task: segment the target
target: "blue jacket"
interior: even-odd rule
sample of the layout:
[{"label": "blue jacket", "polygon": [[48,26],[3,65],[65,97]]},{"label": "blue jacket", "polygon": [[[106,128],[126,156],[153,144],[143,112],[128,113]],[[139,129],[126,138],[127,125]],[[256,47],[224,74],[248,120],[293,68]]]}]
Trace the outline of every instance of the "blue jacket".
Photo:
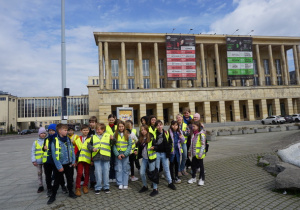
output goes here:
[{"label": "blue jacket", "polygon": [[[61,137],[58,136],[58,137],[53,140],[51,144],[51,150],[54,163],[56,167],[58,171],[59,170],[64,167],[61,165],[74,164],[75,162],[75,155],[73,146],[69,138],[68,137],[64,137],[66,138],[66,142],[63,142]],[[55,147],[56,141],[59,141],[59,145],[61,149],[59,155],[59,160],[56,159],[56,155],[55,153],[56,149]]]}]

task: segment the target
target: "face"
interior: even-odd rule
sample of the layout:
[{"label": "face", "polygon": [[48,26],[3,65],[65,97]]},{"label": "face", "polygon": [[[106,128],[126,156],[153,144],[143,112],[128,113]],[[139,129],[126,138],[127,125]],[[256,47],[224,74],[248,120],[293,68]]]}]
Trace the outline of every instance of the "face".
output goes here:
[{"label": "face", "polygon": [[69,131],[68,129],[68,135],[71,136],[74,134],[74,130],[70,129]]},{"label": "face", "polygon": [[190,116],[190,112],[184,112],[184,117],[188,118]]},{"label": "face", "polygon": [[176,131],[178,128],[178,124],[176,122],[175,124],[171,126],[173,131]]},{"label": "face", "polygon": [[94,121],[90,121],[89,123],[89,127],[92,129],[95,129],[96,122]]},{"label": "face", "polygon": [[47,134],[46,133],[42,133],[38,136],[40,136],[40,138],[44,139],[45,138]]},{"label": "face", "polygon": [[176,118],[178,123],[180,123],[181,125],[183,118],[181,116],[177,116],[177,118]]},{"label": "face", "polygon": [[49,130],[48,131],[49,135],[54,135],[55,133],[55,131],[51,129]]},{"label": "face", "polygon": [[62,128],[58,130],[60,136],[63,137],[67,136],[68,130],[66,128]]},{"label": "face", "polygon": [[199,131],[199,129],[197,125],[193,124],[192,125],[192,130],[195,131]]},{"label": "face", "polygon": [[119,130],[120,132],[124,132],[125,127],[124,126],[123,124],[119,124]]},{"label": "face", "polygon": [[104,129],[103,131],[99,126],[96,131],[96,132],[98,135],[102,135],[104,133]]},{"label": "face", "polygon": [[157,129],[160,133],[163,129],[163,124],[161,123],[159,123],[156,128],[157,128]]},{"label": "face", "polygon": [[156,121],[156,118],[152,118],[150,122],[152,126],[154,126]]},{"label": "face", "polygon": [[81,130],[81,132],[83,136],[87,136],[89,132],[89,129],[87,128],[85,128]]},{"label": "face", "polygon": [[194,116],[193,120],[194,118],[194,121],[200,121],[200,117],[196,116]]},{"label": "face", "polygon": [[142,124],[143,125],[147,124],[146,123],[145,119],[143,119],[141,120]]},{"label": "face", "polygon": [[109,124],[114,124],[115,120],[115,118],[109,118],[108,120]]},{"label": "face", "polygon": [[147,134],[147,130],[146,129],[142,127],[141,130],[141,134],[144,136],[148,135]]}]

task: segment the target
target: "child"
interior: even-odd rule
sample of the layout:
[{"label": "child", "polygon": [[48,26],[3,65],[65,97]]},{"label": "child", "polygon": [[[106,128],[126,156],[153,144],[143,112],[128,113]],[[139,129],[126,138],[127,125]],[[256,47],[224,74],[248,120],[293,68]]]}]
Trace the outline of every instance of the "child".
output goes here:
[{"label": "child", "polygon": [[130,136],[132,140],[132,148],[131,153],[129,157],[129,161],[131,170],[131,175],[130,180],[133,181],[137,181],[138,179],[138,178],[134,176],[134,165],[136,158],[136,154],[135,156],[134,151],[136,147],[136,143],[138,139],[133,131],[133,122],[131,120],[127,120],[125,123],[125,128],[130,134]]},{"label": "child", "polygon": [[[172,142],[173,141],[169,140],[169,136],[168,132],[164,131],[163,127],[163,123],[160,119],[155,122],[156,130],[154,137],[153,145],[156,152],[157,157],[156,160],[156,167],[159,171],[160,166],[160,162],[162,161],[163,169],[165,173],[166,179],[168,182],[168,187],[174,190],[176,190],[176,188],[172,182],[172,181],[169,168],[169,161],[168,159],[170,155]],[[152,193],[154,194],[158,194],[158,190],[157,192]]]},{"label": "child", "polygon": [[101,123],[97,123],[96,126],[96,133],[91,139],[88,145],[88,149],[92,152],[92,156],[94,161],[95,169],[96,181],[95,190],[95,194],[100,194],[100,190],[102,189],[102,179],[103,181],[103,188],[105,193],[110,193],[109,186],[109,175],[110,159],[111,153],[112,137],[109,133],[105,132],[106,128],[105,124]]},{"label": "child", "polygon": [[33,143],[31,151],[31,160],[33,165],[37,168],[38,176],[39,187],[37,191],[37,193],[41,193],[44,190],[42,178],[43,157],[43,155],[44,155],[42,150],[45,139],[47,134],[45,128],[41,127],[38,132],[39,137],[37,141],[36,139]]},{"label": "child", "polygon": [[117,184],[119,187],[119,189],[128,189],[129,167],[128,169],[129,161],[129,157],[132,147],[132,141],[128,131],[126,130],[125,129],[125,124],[123,121],[119,121],[117,125],[117,130],[115,133],[114,138],[116,142],[116,143],[113,147],[113,151],[115,155],[115,162],[116,178]]},{"label": "child", "polygon": [[144,116],[140,119],[141,125],[147,125],[148,121],[148,117],[146,116]]},{"label": "child", "polygon": [[75,129],[74,128],[71,124],[69,127],[68,125],[68,136],[70,139],[74,147],[75,150],[76,143],[74,142],[80,137],[78,135],[74,134]]},{"label": "child", "polygon": [[[190,130],[192,130],[192,126],[191,122],[193,118],[193,115],[191,115],[191,111],[189,107],[185,107],[183,110],[183,122],[188,126]],[[187,139],[187,144],[186,142],[187,147],[187,151],[188,151],[191,143],[191,134],[190,134]],[[187,168],[191,166],[191,162],[189,158],[190,157],[187,157],[186,162],[186,166]]]},{"label": "child", "polygon": [[157,119],[156,116],[153,115],[149,117],[148,125],[149,129],[149,132],[153,134],[154,135],[155,135],[156,129],[155,123]]},{"label": "child", "polygon": [[[108,114],[108,125],[106,127],[106,133],[111,134],[109,135],[113,136],[116,129],[117,129],[116,120],[116,116],[114,114],[110,114],[109,116]],[[113,151],[111,154],[110,163],[109,178],[109,182],[116,182],[115,173],[115,168],[114,170],[115,164],[115,157]]]},{"label": "child", "polygon": [[78,157],[77,164],[77,173],[76,182],[75,195],[77,196],[81,196],[81,181],[83,174],[83,170],[84,172],[83,194],[87,194],[88,192],[89,173],[89,169],[91,161],[91,153],[88,149],[87,146],[90,140],[90,138],[88,138],[89,128],[87,125],[82,125],[81,130],[82,136],[75,141],[75,156]]},{"label": "child", "polygon": [[52,141],[51,148],[52,156],[54,161],[55,167],[54,171],[55,175],[54,185],[52,189],[52,194],[49,199],[47,203],[48,204],[55,202],[57,190],[62,179],[64,179],[63,175],[64,173],[67,181],[67,186],[69,193],[69,197],[74,198],[78,197],[74,194],[73,189],[73,168],[75,164],[75,158],[74,149],[72,144],[70,140],[67,136],[67,134],[68,126],[61,123],[57,125],[58,136]]},{"label": "child", "polygon": [[[137,143],[137,151],[135,151],[136,156],[137,155],[138,159],[142,158],[142,162],[140,170],[140,174],[142,181],[143,186],[139,192],[140,193],[142,193],[148,191],[148,187],[146,177],[146,170],[149,165],[149,171],[153,171],[155,168],[156,153],[152,144],[154,138],[152,134],[150,133],[147,125],[142,125],[140,129],[139,140]],[[153,192],[151,192],[150,196],[154,196],[158,194],[157,188],[157,184],[153,182]]]},{"label": "child", "polygon": [[[185,139],[183,135],[181,130],[179,128],[178,122],[176,121],[172,121],[169,129],[170,139],[168,139],[172,141],[172,146],[170,158],[170,171],[173,182],[177,183],[181,183],[181,181],[178,177],[178,169],[180,165],[180,158],[182,155],[182,151],[181,144],[184,143]],[[175,177],[174,174],[174,169],[173,171],[174,166],[175,164]]]},{"label": "child", "polygon": [[204,167],[203,160],[205,157],[205,153],[206,153],[205,149],[205,145],[206,139],[205,133],[201,127],[201,125],[199,121],[195,121],[197,122],[193,122],[192,127],[193,131],[191,145],[191,149],[190,154],[192,158],[192,178],[187,182],[191,184],[196,182],[196,176],[197,168],[201,167],[200,168],[200,172],[198,185],[204,185],[205,176],[204,171]]},{"label": "child", "polygon": [[[93,162],[93,160],[91,163],[89,173],[90,175],[89,179],[90,177],[90,189],[94,189],[94,187],[96,183],[95,172],[95,168]],[[90,116],[89,123],[89,130],[90,128],[88,135],[88,137],[93,137],[91,136],[95,135],[95,129],[97,121],[97,117],[93,116],[91,118]]]}]

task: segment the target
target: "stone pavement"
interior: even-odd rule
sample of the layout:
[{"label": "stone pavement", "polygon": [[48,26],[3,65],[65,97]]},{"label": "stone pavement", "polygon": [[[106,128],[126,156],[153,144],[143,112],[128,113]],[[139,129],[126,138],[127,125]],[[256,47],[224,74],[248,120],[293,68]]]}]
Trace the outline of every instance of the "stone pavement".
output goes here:
[{"label": "stone pavement", "polygon": [[[169,189],[165,180],[162,179],[159,185],[159,195],[153,198],[149,196],[150,191],[142,194],[137,192],[141,187],[141,181],[131,182],[129,184],[130,189],[126,191],[120,190],[115,186],[111,186],[111,194],[106,194],[102,191],[99,196],[91,192],[74,200],[61,193],[60,189],[55,202],[51,205],[47,205],[46,191],[40,194],[36,193],[38,187],[37,182],[37,176],[35,167],[31,164],[30,153],[32,143],[37,134],[32,134],[24,136],[20,136],[0,137],[0,144],[1,148],[0,155],[0,189],[0,209],[7,209],[117,209],[228,209],[300,209],[300,198],[292,195],[284,195],[272,191],[274,187],[275,177],[269,174],[261,168],[256,166],[258,156],[267,153],[271,153],[291,143],[299,141],[300,131],[285,131],[268,133],[218,137],[216,141],[210,142],[210,149],[207,156],[204,161],[206,176],[205,186],[198,186],[195,184],[187,184],[187,180],[192,176],[182,177],[182,183],[176,185],[177,189],[176,191]],[[137,170],[135,174],[139,177]]]}]

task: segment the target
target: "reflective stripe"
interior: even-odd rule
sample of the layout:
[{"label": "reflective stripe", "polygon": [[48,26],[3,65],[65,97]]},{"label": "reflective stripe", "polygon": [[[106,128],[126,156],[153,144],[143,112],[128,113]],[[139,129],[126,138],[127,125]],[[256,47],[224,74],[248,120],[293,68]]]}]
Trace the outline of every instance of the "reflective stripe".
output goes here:
[{"label": "reflective stripe", "polygon": [[90,153],[90,151],[85,149],[81,149],[81,151],[87,152]]},{"label": "reflective stripe", "polygon": [[109,146],[111,145],[109,143],[101,142],[101,144]]},{"label": "reflective stripe", "polygon": [[103,151],[111,152],[111,150],[105,148],[101,148],[100,150],[105,150]]},{"label": "reflective stripe", "polygon": [[100,145],[100,142],[97,142],[93,144],[94,148],[96,145]]},{"label": "reflective stripe", "polygon": [[36,153],[38,151],[42,151],[42,149],[36,149]]},{"label": "reflective stripe", "polygon": [[80,154],[79,157],[83,157],[87,159],[91,160],[91,157],[88,156],[84,154]]},{"label": "reflective stripe", "polygon": [[156,152],[152,153],[147,156],[152,156],[156,155]]},{"label": "reflective stripe", "polygon": [[125,148],[129,147],[125,145],[123,146],[119,146],[119,148]]},{"label": "reflective stripe", "polygon": [[128,142],[126,141],[118,141],[119,144],[128,144]]}]

